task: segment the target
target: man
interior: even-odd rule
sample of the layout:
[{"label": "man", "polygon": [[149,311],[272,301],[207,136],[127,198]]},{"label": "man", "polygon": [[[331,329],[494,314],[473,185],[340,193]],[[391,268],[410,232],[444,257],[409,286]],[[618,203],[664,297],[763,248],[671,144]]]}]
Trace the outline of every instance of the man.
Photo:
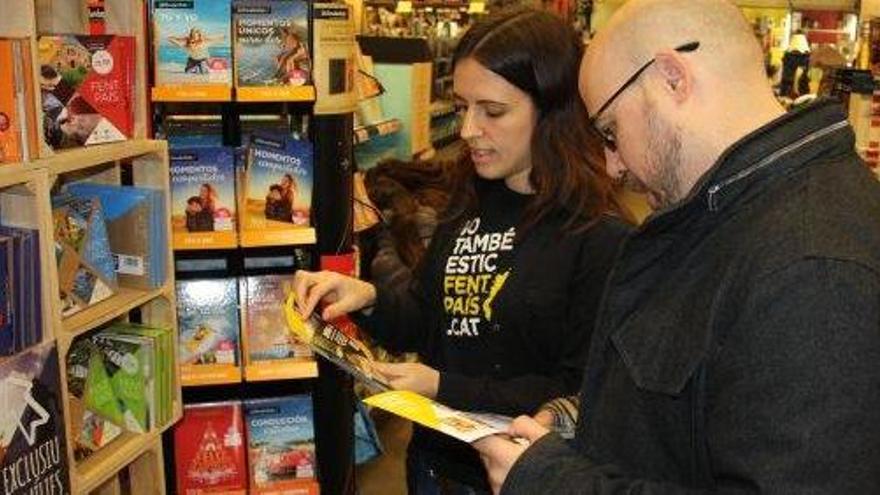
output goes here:
[{"label": "man", "polygon": [[722,0],[630,0],[588,47],[581,69],[581,92],[594,124],[605,138],[608,173],[644,187],[657,211],[625,244],[609,280],[590,350],[575,440],[568,444],[527,417],[516,420],[509,433],[531,441],[528,448],[497,435],[478,443],[495,489],[505,494],[693,493],[880,494],[880,189],[853,151],[854,137],[839,106],[824,103],[787,115],[776,101],[763,73],[761,50],[737,8]]}]

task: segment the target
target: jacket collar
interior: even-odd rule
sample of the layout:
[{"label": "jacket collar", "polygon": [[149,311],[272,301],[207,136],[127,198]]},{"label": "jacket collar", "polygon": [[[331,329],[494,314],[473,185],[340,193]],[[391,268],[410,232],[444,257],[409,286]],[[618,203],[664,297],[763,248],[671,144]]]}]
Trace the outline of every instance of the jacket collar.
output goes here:
[{"label": "jacket collar", "polygon": [[805,167],[810,160],[824,154],[846,152],[854,148],[854,136],[839,102],[824,101],[790,112],[752,132],[728,148],[696,184],[689,195],[680,202],[651,216],[642,229],[671,228],[697,211],[716,213],[721,212],[733,205],[745,192],[760,191],[769,178],[781,176],[796,168]]}]

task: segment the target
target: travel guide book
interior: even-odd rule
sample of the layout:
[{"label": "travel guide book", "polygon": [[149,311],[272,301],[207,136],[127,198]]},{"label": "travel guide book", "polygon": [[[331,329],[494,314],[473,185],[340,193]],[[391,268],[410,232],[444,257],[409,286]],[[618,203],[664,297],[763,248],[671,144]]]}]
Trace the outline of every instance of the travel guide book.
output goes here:
[{"label": "travel guide book", "polygon": [[200,249],[232,248],[237,246],[236,222],[235,177],[234,158],[232,148],[218,146],[216,147],[196,147],[171,149],[170,157],[173,248],[179,250]]},{"label": "travel guide book", "polygon": [[248,449],[248,463],[250,467],[250,493],[294,494],[316,495],[316,460],[313,410],[311,397],[307,395],[298,395],[275,398],[249,400],[244,402]]},{"label": "travel guide book", "polygon": [[513,418],[497,414],[466,412],[453,409],[413,392],[404,390],[393,390],[374,395],[363,400],[367,404],[390,412],[465,442],[469,443],[494,434],[505,434]]},{"label": "travel guide book", "polygon": [[315,242],[315,233],[310,223],[313,177],[313,150],[310,142],[283,135],[258,134],[253,136],[247,148],[246,165],[243,174],[240,213],[242,220],[242,244],[248,246],[298,244]]},{"label": "travel guide book", "polygon": [[242,408],[239,402],[189,404],[185,406],[183,418],[174,428],[174,451],[177,486],[177,493],[182,495],[222,494],[229,495],[245,495],[248,487],[248,471],[246,465],[246,448]]},{"label": "travel guide book", "polygon": [[39,70],[45,141],[53,149],[69,148],[124,140],[133,137],[135,90],[135,42],[133,37],[110,35],[49,35],[40,37],[38,42]]},{"label": "travel guide book", "polygon": [[311,85],[311,59],[309,51],[308,4],[305,0],[234,0],[232,5],[233,21],[236,98],[241,101],[292,100],[314,99],[314,91]]},{"label": "travel guide book", "polygon": [[369,348],[361,341],[349,335],[331,323],[325,321],[314,311],[308,319],[304,319],[297,310],[294,302],[295,294],[291,293],[284,302],[284,310],[289,331],[297,338],[308,345],[318,354],[322,356],[370,387],[377,390],[389,390],[391,387],[380,373],[373,368],[375,360]]},{"label": "travel guide book", "polygon": [[293,275],[267,275],[240,278],[240,299],[242,303],[242,336],[246,378],[250,380],[261,379],[278,379],[300,375],[303,363],[308,363],[314,366],[313,354],[309,346],[296,339],[287,329],[283,306],[286,295],[292,291]]},{"label": "travel guide book", "polygon": [[153,5],[153,23],[154,85],[152,93],[154,101],[229,101],[231,94],[232,73],[231,54],[231,2],[212,0],[154,0]]},{"label": "travel guide book", "polygon": [[58,355],[55,344],[50,342],[33,347],[11,358],[0,361],[0,466],[4,495],[49,494],[69,494],[67,452],[63,414]]},{"label": "travel guide book", "polygon": [[239,311],[237,278],[224,279],[185,280],[177,282],[177,299],[179,338],[179,354],[182,385],[216,384],[239,382],[241,378],[239,347]]}]

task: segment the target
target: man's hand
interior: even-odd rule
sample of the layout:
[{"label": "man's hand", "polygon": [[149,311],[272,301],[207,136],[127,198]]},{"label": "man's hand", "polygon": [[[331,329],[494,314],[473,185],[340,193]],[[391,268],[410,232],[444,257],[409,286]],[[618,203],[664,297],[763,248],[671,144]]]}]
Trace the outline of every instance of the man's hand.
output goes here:
[{"label": "man's hand", "polygon": [[513,439],[523,439],[532,444],[550,431],[530,417],[526,416],[519,416],[511,425],[508,431],[509,437],[494,435],[477,441],[472,444],[479,452],[488,473],[491,488],[495,494],[499,493],[511,468],[528,447]]},{"label": "man's hand", "polygon": [[326,320],[331,320],[342,315],[375,304],[376,297],[376,290],[373,285],[355,278],[328,271],[314,272],[299,270],[294,274],[293,290],[296,296],[296,306],[304,318],[308,318],[319,302],[329,303],[324,307],[321,316]]},{"label": "man's hand", "polygon": [[420,363],[374,363],[374,369],[384,375],[389,384],[396,390],[408,390],[432,399],[436,398],[438,392],[439,382],[439,371]]}]

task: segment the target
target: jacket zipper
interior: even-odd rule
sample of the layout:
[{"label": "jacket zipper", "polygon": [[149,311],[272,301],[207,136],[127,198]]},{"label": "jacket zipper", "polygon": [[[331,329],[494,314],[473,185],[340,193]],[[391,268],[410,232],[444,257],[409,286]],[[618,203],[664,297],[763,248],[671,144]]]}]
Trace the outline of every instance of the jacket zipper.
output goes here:
[{"label": "jacket zipper", "polygon": [[718,183],[713,185],[708,188],[708,202],[709,210],[713,212],[717,211],[717,195],[722,189],[763,169],[777,161],[781,158],[825,136],[848,126],[848,121],[844,120],[836,123],[807,135],[795,142],[785,146],[774,152],[757,163]]}]

